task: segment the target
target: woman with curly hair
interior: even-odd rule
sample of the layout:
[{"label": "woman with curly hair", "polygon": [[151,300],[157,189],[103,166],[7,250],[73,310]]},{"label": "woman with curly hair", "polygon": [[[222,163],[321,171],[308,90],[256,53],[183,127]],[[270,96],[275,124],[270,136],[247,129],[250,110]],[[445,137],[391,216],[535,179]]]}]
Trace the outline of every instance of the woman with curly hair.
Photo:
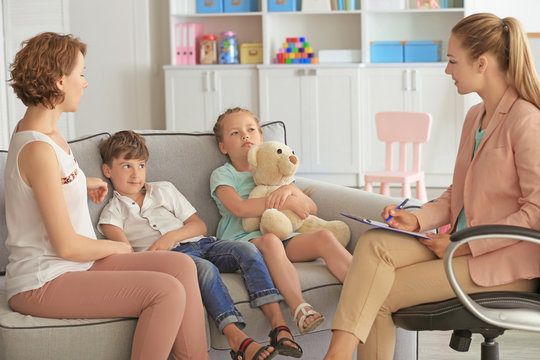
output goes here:
[{"label": "woman with curly hair", "polygon": [[28,109],[17,125],[11,139],[5,173],[6,215],[8,234],[6,245],[10,253],[6,274],[9,306],[14,310],[27,315],[52,318],[138,317],[132,348],[132,359],[167,359],[170,353],[177,359],[208,359],[203,309],[199,292],[195,265],[188,256],[175,252],[148,252],[134,253],[129,244],[107,240],[96,240],[87,204],[87,193],[94,202],[102,202],[107,192],[107,184],[99,178],[87,178],[79,167],[68,144],[58,131],[57,122],[62,113],[76,111],[88,84],[84,76],[86,45],[72,36],[48,32],[36,36],[24,42],[11,67],[11,85]]}]

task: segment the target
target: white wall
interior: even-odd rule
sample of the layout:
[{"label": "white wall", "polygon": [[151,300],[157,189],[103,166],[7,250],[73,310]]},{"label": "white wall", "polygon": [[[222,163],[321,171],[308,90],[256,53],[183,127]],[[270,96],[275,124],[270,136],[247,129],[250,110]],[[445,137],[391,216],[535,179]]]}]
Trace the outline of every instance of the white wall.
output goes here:
[{"label": "white wall", "polygon": [[540,13],[540,0],[465,0],[467,13],[488,12],[492,13],[500,17],[515,17],[522,22],[526,32],[540,32],[540,23],[539,19]]},{"label": "white wall", "polygon": [[[3,28],[2,37],[4,54],[1,78],[9,79],[7,68],[11,63],[16,53],[20,48],[21,42],[39,33],[47,31],[62,32],[67,32],[67,21],[66,8],[68,0],[2,0]],[[26,108],[23,104],[15,95],[12,89],[2,82],[0,86],[4,88],[0,92],[0,104],[2,108],[0,112],[0,120],[2,124],[0,128],[2,132],[0,139],[10,136],[17,123],[23,116]],[[58,125],[62,134],[68,138],[74,136],[72,114],[64,114],[61,118]],[[1,98],[3,92],[6,96],[4,105]],[[0,148],[7,149],[7,143],[3,143]]]},{"label": "white wall", "polygon": [[164,128],[165,124],[164,85],[161,66],[168,62],[168,0],[70,0],[69,5],[70,31],[88,44],[86,60],[86,76],[89,84],[76,116],[76,132],[78,136],[104,131],[112,132],[123,129]]}]

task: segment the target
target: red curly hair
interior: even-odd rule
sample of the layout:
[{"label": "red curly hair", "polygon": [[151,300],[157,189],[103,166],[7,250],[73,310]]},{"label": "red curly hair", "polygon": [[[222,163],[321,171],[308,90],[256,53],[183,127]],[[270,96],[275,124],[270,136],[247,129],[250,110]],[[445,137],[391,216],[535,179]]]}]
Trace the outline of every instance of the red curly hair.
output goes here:
[{"label": "red curly hair", "polygon": [[25,41],[21,45],[21,50],[16,54],[13,62],[10,66],[11,79],[9,81],[19,99],[27,106],[34,106],[41,104],[50,109],[54,109],[55,105],[63,102],[65,94],[57,87],[56,82],[64,75],[70,75],[76,64],[77,57],[79,52],[86,56],[86,45],[72,35],[63,35],[51,32],[44,32]]}]

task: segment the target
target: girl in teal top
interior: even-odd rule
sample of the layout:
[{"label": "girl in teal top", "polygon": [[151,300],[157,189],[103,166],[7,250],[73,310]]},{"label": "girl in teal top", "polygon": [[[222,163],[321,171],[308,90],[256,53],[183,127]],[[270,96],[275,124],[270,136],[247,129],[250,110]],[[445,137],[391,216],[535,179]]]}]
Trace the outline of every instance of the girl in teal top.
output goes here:
[{"label": "girl in teal top", "polygon": [[234,107],[218,117],[214,130],[220,151],[228,156],[231,161],[213,171],[211,178],[211,194],[217,204],[222,218],[218,226],[217,236],[226,239],[250,241],[261,251],[273,280],[288,305],[301,333],[306,333],[314,329],[323,322],[324,317],[313,309],[311,305],[306,303],[302,296],[299,278],[292,262],[311,261],[321,257],[326,261],[329,271],[343,283],[353,257],[338,241],[331,232],[325,230],[311,233],[294,234],[283,242],[274,234],[262,234],[258,231],[248,233],[244,231],[241,221],[243,217],[259,217],[267,208],[275,208],[279,210],[290,209],[303,218],[316,213],[317,209],[315,203],[292,183],[282,186],[265,198],[248,199],[249,194],[255,185],[250,169],[247,155],[251,146],[262,143],[262,133],[258,120],[250,111]]}]

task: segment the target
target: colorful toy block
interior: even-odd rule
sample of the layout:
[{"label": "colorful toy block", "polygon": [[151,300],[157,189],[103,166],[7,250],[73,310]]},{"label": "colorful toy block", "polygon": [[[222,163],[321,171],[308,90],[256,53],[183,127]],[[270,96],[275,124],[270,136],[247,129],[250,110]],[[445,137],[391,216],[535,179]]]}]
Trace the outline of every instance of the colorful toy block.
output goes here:
[{"label": "colorful toy block", "polygon": [[273,61],[274,64],[318,64],[318,59],[315,55],[313,49],[304,37],[291,37],[286,39],[282,44],[282,47],[278,49],[277,53]]}]

